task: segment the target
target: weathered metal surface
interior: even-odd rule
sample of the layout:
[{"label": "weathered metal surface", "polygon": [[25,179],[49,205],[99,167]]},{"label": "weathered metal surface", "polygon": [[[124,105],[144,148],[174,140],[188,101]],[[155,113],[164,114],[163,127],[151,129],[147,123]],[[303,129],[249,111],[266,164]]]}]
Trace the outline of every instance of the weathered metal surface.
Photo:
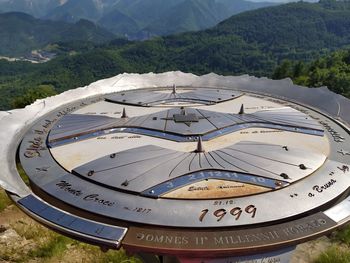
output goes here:
[{"label": "weathered metal surface", "polygon": [[[216,151],[203,153],[191,152],[187,153],[174,151],[154,146],[146,146],[126,151],[115,153],[112,157],[110,155],[86,164],[73,170],[73,172],[100,184],[118,189],[127,190],[140,193],[156,185],[165,184],[168,191],[176,189],[172,187],[174,179],[185,176],[185,178],[178,180],[177,187],[182,186],[198,180],[204,180],[210,178],[219,178],[235,181],[237,176],[235,172],[252,177],[263,177],[274,180],[270,185],[275,185],[276,180],[284,181],[283,185],[294,182],[309,175],[318,169],[324,162],[326,158],[325,156],[299,149],[290,148],[286,150],[282,145],[273,145],[251,142],[243,142]],[[198,176],[190,175],[196,172],[210,170],[213,172],[198,173]],[[250,182],[254,182],[258,178],[253,178]],[[151,189],[147,192],[152,193],[153,189]]]},{"label": "weathered metal surface", "polygon": [[166,104],[174,102],[190,102],[209,105],[218,103],[234,99],[242,94],[236,91],[220,89],[191,88],[187,91],[182,89],[182,92],[177,92],[177,90],[173,88],[167,92],[152,91],[130,92],[125,92],[113,95],[106,98],[107,101],[118,103],[134,105],[143,106],[149,106],[153,105]]},{"label": "weathered metal surface", "polygon": [[199,135],[203,137],[203,140],[210,140],[223,135],[252,127],[263,127],[314,135],[323,136],[323,127],[314,120],[306,115],[291,108],[284,108],[276,110],[267,110],[258,112],[251,114],[237,114],[214,112],[204,110],[189,108],[183,109],[179,108],[175,108],[153,114],[136,117],[114,119],[110,117],[72,114],[63,117],[52,130],[48,139],[50,146],[56,146],[106,134],[122,132],[127,131],[133,133],[153,136],[166,139],[171,139],[177,141],[190,141],[197,140]]},{"label": "weathered metal surface", "polygon": [[[92,232],[91,227],[110,222],[130,228],[125,237],[112,237],[129,250],[181,255],[227,256],[233,253],[252,254],[294,245],[331,230],[335,227],[348,221],[350,217],[350,207],[346,198],[350,183],[350,162],[349,131],[346,127],[319,111],[324,105],[314,109],[303,105],[304,99],[295,104],[291,86],[287,100],[266,95],[268,80],[252,80],[246,83],[246,78],[220,78],[215,76],[198,78],[189,76],[193,84],[206,79],[208,84],[237,80],[234,87],[247,93],[227,89],[190,87],[171,90],[161,88],[114,95],[114,104],[104,101],[105,95],[89,100],[78,100],[71,105],[59,107],[53,106],[35,115],[27,116],[27,120],[36,120],[36,124],[27,124],[17,136],[12,141],[15,150],[23,137],[19,150],[20,161],[32,184],[43,199],[50,197],[50,206],[38,212],[39,205],[24,203],[26,199],[19,199],[32,215],[54,228],[78,233],[77,238],[86,237],[86,242],[103,239],[113,232]],[[5,174],[0,177],[0,184],[8,190],[25,198],[31,190],[15,183],[20,180],[17,174],[10,174],[6,163]],[[76,212],[60,222],[61,211],[54,206]],[[108,85],[124,85],[122,78],[116,82],[109,80]],[[74,216],[89,223],[75,225]],[[13,163],[15,154],[6,146],[10,159]],[[331,106],[326,111],[342,117],[342,111],[334,113]],[[249,93],[249,82],[254,90],[260,94]],[[284,86],[280,90],[286,90],[287,82],[277,82]],[[226,88],[233,87],[233,83],[227,82]],[[126,99],[118,104],[121,97]],[[162,79],[158,84],[169,80]]]},{"label": "weathered metal surface", "polygon": [[211,257],[228,254],[232,255],[242,253],[249,251],[252,254],[274,249],[278,249],[283,244],[288,247],[317,236],[317,234],[323,233],[336,226],[336,223],[322,213],[317,213],[299,220],[290,220],[290,222],[277,224],[270,226],[262,226],[250,229],[232,230],[227,229],[223,230],[208,231],[204,230],[197,231],[188,229],[173,229],[146,227],[130,227],[124,241],[125,248],[137,251],[139,247],[144,251],[149,251],[156,250],[160,253],[172,254],[173,255],[179,254],[194,257],[199,255],[205,257]]},{"label": "weathered metal surface", "polygon": [[118,248],[122,239],[123,239],[126,233],[127,229],[125,228],[104,224],[99,223],[84,219],[65,212],[57,209],[44,202],[36,197],[32,195],[28,195],[18,201],[21,207],[30,213],[41,219],[48,221],[52,224],[57,225],[61,229],[67,231],[72,235],[80,236],[78,237],[83,238],[87,238],[91,237],[92,241],[98,242],[101,246],[105,245],[112,246]]}]

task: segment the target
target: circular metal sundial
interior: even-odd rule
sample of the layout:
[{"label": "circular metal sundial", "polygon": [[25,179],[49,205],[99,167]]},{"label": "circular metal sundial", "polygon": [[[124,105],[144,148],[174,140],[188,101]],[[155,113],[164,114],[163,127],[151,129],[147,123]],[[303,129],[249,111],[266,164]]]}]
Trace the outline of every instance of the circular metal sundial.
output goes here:
[{"label": "circular metal sundial", "polygon": [[31,190],[26,194],[18,195],[7,189],[20,207],[31,216],[48,226],[73,237],[108,248],[122,248],[135,253],[151,253],[177,257],[187,262],[196,262],[194,258],[242,256],[240,263],[251,255],[260,254],[283,258],[295,245],[324,234],[347,222],[350,208],[347,198],[350,181],[350,163],[349,130],[344,124],[318,109],[288,98],[282,99],[269,94],[260,94],[247,90],[206,87],[174,86],[125,91],[78,100],[70,104],[56,108],[25,127],[15,143],[19,164],[29,178]]}]

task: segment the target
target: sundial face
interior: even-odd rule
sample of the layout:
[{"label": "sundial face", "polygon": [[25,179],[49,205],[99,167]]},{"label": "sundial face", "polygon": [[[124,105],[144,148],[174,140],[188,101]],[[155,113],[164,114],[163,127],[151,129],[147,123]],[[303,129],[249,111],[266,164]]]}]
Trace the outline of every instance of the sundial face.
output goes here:
[{"label": "sundial face", "polygon": [[100,96],[89,100],[79,100],[73,105],[60,108],[43,117],[28,129],[18,149],[20,163],[30,180],[33,192],[48,204],[95,224],[105,224],[117,226],[113,231],[107,227],[87,233],[59,219],[61,215],[46,208],[38,209],[38,199],[31,196],[18,201],[31,214],[54,224],[61,224],[62,230],[84,233],[86,239],[98,243],[97,239],[111,241],[116,240],[127,249],[173,254],[199,253],[203,251],[212,251],[217,254],[228,254],[237,251],[243,253],[252,247],[279,247],[283,244],[294,244],[331,229],[336,226],[335,222],[323,212],[342,199],[350,184],[350,150],[344,142],[349,141],[348,129],[322,113],[302,105],[268,96],[225,89],[179,87],[135,90]]}]

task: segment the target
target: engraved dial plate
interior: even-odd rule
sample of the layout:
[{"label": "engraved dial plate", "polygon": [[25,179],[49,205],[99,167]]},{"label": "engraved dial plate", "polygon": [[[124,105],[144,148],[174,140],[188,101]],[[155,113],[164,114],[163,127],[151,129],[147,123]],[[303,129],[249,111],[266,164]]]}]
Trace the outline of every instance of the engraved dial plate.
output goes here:
[{"label": "engraved dial plate", "polygon": [[335,227],[336,223],[322,213],[335,203],[345,197],[350,184],[350,160],[349,133],[345,127],[318,111],[292,102],[256,94],[225,89],[180,87],[146,89],[122,92],[79,101],[69,107],[60,108],[43,117],[27,131],[19,148],[20,162],[29,178],[35,194],[50,204],[86,219],[127,228],[124,247],[137,251],[141,246],[143,251],[161,251],[165,253],[174,253],[213,249],[220,254],[237,250],[242,252],[247,251],[248,247],[279,246],[284,243],[298,242]]}]

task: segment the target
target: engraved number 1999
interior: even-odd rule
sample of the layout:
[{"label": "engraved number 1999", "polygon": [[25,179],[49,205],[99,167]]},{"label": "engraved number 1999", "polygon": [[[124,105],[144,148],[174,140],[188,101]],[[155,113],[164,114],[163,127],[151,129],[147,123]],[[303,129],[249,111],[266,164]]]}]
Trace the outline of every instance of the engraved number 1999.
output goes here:
[{"label": "engraved number 1999", "polygon": [[[239,220],[243,212],[244,212],[251,215],[251,218],[255,218],[256,213],[257,209],[254,205],[250,205],[246,207],[245,206],[244,210],[240,207],[236,207],[234,208],[229,211],[230,215],[234,217],[235,220]],[[228,212],[226,209],[218,209],[213,212],[213,215],[216,217],[218,222],[222,220]],[[199,217],[199,221],[202,222],[205,218],[209,211],[209,209],[205,209],[203,210],[202,210],[200,215]]]}]

